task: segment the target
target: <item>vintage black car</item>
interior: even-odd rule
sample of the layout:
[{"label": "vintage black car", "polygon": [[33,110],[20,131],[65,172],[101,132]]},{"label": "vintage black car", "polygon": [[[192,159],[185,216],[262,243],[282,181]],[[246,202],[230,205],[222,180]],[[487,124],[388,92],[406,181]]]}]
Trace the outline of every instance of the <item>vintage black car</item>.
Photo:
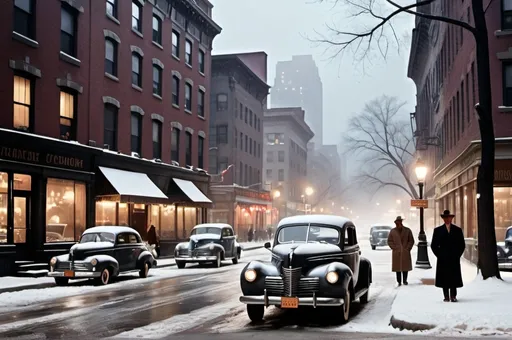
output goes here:
[{"label": "vintage black car", "polygon": [[138,232],[132,228],[117,226],[90,227],[82,235],[79,242],[71,247],[69,253],[52,258],[50,262],[50,270],[47,276],[54,277],[57,285],[67,285],[70,279],[94,279],[98,284],[105,285],[121,273],[138,272],[141,278],[147,278],[150,267],[156,267],[157,262],[142,240]]},{"label": "vintage black car", "polygon": [[388,246],[388,237],[392,227],[387,225],[375,224],[370,229],[370,236],[369,238],[371,246],[372,249],[375,250],[377,246]]},{"label": "vintage black car", "polygon": [[498,264],[500,270],[512,270],[512,226],[507,228],[504,242],[498,242],[497,247]]},{"label": "vintage black car", "polygon": [[236,240],[233,229],[229,224],[219,223],[209,223],[205,224],[200,224],[194,227],[188,242],[179,243],[175,249],[175,261],[178,268],[185,268],[186,263],[212,263],[217,268],[221,266],[221,262],[225,260],[231,260],[233,264],[237,264],[241,256],[242,248]]},{"label": "vintage black car", "polygon": [[[247,304],[247,313],[252,322],[259,322],[264,317],[264,308],[273,305],[282,308],[298,308],[302,306],[325,307],[333,307],[339,315],[342,322],[348,321],[351,303],[358,298],[362,304],[368,302],[369,290],[372,279],[372,269],[370,261],[363,258],[358,244],[355,225],[347,218],[329,215],[305,215],[285,218],[279,222],[275,235],[270,264],[257,261],[250,262],[242,271],[240,279],[243,296],[239,297],[241,302]],[[265,245],[269,250],[271,246],[268,241]]]}]

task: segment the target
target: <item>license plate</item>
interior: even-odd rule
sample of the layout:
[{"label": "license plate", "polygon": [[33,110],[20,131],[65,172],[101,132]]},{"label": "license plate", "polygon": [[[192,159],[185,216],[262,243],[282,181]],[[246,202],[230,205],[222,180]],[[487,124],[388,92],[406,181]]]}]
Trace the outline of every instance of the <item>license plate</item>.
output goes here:
[{"label": "license plate", "polygon": [[64,277],[74,277],[74,271],[70,270],[65,270],[64,273]]},{"label": "license plate", "polygon": [[296,297],[281,297],[281,308],[298,308],[299,303],[299,299]]}]

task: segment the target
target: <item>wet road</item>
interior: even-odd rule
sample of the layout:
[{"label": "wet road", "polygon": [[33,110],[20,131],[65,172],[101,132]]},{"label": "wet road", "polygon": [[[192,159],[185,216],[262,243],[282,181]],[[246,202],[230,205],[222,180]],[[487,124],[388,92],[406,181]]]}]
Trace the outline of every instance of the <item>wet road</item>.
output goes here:
[{"label": "wet road", "polygon": [[111,290],[104,290],[84,295],[62,298],[45,303],[33,305],[28,308],[0,314],[0,339],[16,338],[37,339],[50,339],[101,338],[108,337],[178,315],[190,313],[197,309],[238,299],[240,271],[247,262],[257,259],[268,260],[268,251],[262,249],[246,252],[238,265],[225,263],[222,268],[214,271],[205,268],[205,273],[200,272],[204,269],[189,265],[181,271],[175,267],[157,270],[180,271],[181,276],[144,283],[144,280],[139,280],[140,284],[129,286],[118,285]]}]

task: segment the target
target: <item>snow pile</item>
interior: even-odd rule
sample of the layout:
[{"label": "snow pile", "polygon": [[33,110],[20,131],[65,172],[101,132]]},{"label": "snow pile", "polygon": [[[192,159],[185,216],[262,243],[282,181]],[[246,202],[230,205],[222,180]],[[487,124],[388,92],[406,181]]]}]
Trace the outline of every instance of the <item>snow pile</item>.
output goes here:
[{"label": "snow pile", "polygon": [[36,278],[26,277],[14,277],[9,276],[0,278],[0,289],[5,289],[9,288],[27,286],[43,284],[48,283],[54,283],[54,279],[49,277],[40,277]]},{"label": "snow pile", "polygon": [[436,326],[430,333],[451,333],[469,335],[503,334],[512,335],[512,324],[510,320],[510,304],[507,297],[512,288],[512,282],[493,279],[483,280],[481,275],[458,291],[458,303],[444,302],[442,290],[434,286],[422,285],[401,286],[393,304],[391,313],[395,319],[408,322]]}]

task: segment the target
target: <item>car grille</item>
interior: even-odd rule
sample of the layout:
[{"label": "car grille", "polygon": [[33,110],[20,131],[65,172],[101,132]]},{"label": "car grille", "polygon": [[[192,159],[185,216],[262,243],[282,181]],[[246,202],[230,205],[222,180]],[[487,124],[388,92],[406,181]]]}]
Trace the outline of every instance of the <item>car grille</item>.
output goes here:
[{"label": "car grille", "polygon": [[56,263],[55,269],[58,270],[68,270],[83,271],[87,271],[89,270],[88,265],[87,263],[81,262],[74,262],[74,263],[66,261],[64,262],[60,261]]},{"label": "car grille", "polygon": [[291,269],[287,268],[283,268],[283,272],[282,276],[267,276],[265,279],[265,286],[268,295],[276,296],[291,296],[304,297],[311,296],[319,291],[319,278],[313,278],[301,277],[301,268],[295,268]]}]

